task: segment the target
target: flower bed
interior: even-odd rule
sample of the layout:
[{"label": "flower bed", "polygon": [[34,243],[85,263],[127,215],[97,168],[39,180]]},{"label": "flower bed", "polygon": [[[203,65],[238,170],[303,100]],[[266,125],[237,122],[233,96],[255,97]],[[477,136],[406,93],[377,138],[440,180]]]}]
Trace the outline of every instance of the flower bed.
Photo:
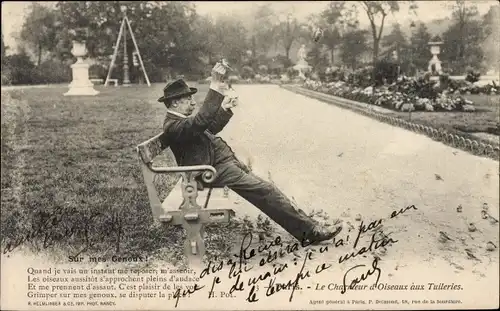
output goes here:
[{"label": "flower bed", "polygon": [[[303,85],[305,88],[348,99],[379,106],[397,111],[453,111],[474,112],[476,109],[472,101],[464,98],[462,94],[477,94],[481,93],[494,94],[499,94],[499,89],[494,83],[482,86],[475,85],[465,81],[456,81],[448,79],[445,75],[437,83],[424,78],[416,79],[411,79],[403,77],[391,85],[378,87],[368,86],[360,80],[356,73],[349,75],[345,81],[325,82],[306,80]],[[363,77],[367,74],[363,72]]]}]

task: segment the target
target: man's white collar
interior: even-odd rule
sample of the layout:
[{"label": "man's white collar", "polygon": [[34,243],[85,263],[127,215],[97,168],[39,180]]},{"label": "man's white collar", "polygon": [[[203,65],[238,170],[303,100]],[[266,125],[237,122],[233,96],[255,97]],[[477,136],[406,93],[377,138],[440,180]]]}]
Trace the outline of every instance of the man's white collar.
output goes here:
[{"label": "man's white collar", "polygon": [[167,108],[167,112],[180,117],[182,118],[186,118],[188,117],[184,115],[175,111],[169,110]]}]

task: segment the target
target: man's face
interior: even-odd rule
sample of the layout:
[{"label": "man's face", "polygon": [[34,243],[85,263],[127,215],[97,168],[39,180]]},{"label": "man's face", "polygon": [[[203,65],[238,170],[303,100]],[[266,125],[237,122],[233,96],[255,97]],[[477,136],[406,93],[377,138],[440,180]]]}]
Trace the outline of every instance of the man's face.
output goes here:
[{"label": "man's face", "polygon": [[[173,110],[187,116],[191,115],[195,108],[196,104],[196,103],[195,99],[191,96],[187,96],[179,99],[174,102],[173,104],[172,110]],[[174,106],[177,105],[176,107]]]}]

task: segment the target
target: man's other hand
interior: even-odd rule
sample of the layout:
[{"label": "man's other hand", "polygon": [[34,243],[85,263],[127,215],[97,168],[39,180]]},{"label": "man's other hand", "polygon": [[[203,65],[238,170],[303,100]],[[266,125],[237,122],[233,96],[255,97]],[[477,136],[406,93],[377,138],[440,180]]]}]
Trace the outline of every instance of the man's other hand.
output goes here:
[{"label": "man's other hand", "polygon": [[232,108],[238,105],[238,97],[229,96],[225,96],[225,97],[222,103],[221,102],[221,107],[225,110]]}]

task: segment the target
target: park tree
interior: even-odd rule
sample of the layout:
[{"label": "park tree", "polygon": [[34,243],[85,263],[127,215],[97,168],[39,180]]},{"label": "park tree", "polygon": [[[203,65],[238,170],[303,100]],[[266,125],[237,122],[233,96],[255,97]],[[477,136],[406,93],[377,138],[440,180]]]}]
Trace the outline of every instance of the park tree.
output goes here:
[{"label": "park tree", "polygon": [[490,7],[488,12],[484,15],[482,23],[482,27],[484,30],[484,35],[485,37],[482,46],[484,54],[484,60],[486,69],[496,69],[497,71],[500,66],[500,54],[499,50],[500,42],[500,25],[498,22],[500,19],[500,6],[496,5]]},{"label": "park tree", "polygon": [[30,4],[29,12],[22,26],[20,33],[20,40],[36,55],[37,59],[36,65],[39,67],[42,61],[42,56],[44,52],[54,52],[57,45],[58,34],[61,29],[61,24],[57,12],[50,8],[35,2]]},{"label": "park tree", "polygon": [[326,56],[323,54],[322,49],[321,50],[322,45],[317,43],[313,44],[310,50],[307,54],[307,59],[308,64],[312,66],[313,70],[318,71],[320,71],[328,66],[328,60]]},{"label": "park tree", "polygon": [[414,13],[417,7],[416,1],[412,0],[408,1],[357,1],[354,5],[361,8],[368,18],[370,25],[370,30],[372,37],[372,52],[373,64],[377,61],[379,54],[381,41],[384,29],[386,18],[389,14],[393,14],[400,11],[400,3],[408,4],[408,10],[410,13]]},{"label": "park tree", "polygon": [[[147,70],[157,70],[161,68],[171,71],[188,71],[200,63],[199,56],[203,49],[193,33],[196,17],[193,6],[189,3],[172,1],[166,2],[131,2],[109,1],[90,1],[68,2],[62,1],[57,3],[57,8],[61,13],[65,33],[60,35],[66,40],[64,45],[67,49],[71,49],[69,42],[73,39],[85,40],[90,58],[109,58],[113,52],[123,17],[122,6],[126,8],[126,14],[131,24],[140,51]],[[131,40],[127,40],[128,52],[133,52],[133,44]]]},{"label": "park tree", "polygon": [[428,31],[427,27],[424,23],[420,23],[416,30],[412,34],[410,41],[410,51],[409,55],[414,66],[418,69],[423,70],[427,70],[427,66],[432,56],[428,44],[431,39],[431,35]]},{"label": "park tree", "polygon": [[354,29],[344,34],[342,42],[341,50],[341,54],[342,62],[347,65],[351,67],[352,69],[356,69],[358,65],[360,57],[367,48],[367,36],[369,35],[368,31],[359,29]]},{"label": "park tree", "polygon": [[385,24],[386,17],[391,13],[399,11],[400,7],[398,1],[359,1],[358,3],[366,14],[369,20],[372,37],[372,41],[373,63],[378,59],[380,43],[382,36]]},{"label": "park tree", "polygon": [[5,61],[6,56],[6,52],[8,47],[6,45],[5,47],[4,41],[3,30],[1,33],[1,61],[3,66]]},{"label": "park tree", "polygon": [[275,27],[274,33],[276,42],[280,44],[284,49],[286,58],[290,59],[290,50],[294,42],[298,41],[298,40],[304,36],[304,26],[291,12],[278,16],[278,21]]},{"label": "park tree", "polygon": [[382,46],[385,47],[394,47],[398,48],[402,50],[406,48],[408,45],[405,35],[401,29],[400,24],[396,22],[393,26],[391,33],[383,37],[382,42]]},{"label": "park tree", "polygon": [[[356,12],[352,7],[345,4],[345,2],[341,2],[331,1],[328,5],[319,15],[311,15],[308,22],[323,30],[323,36],[320,42],[327,47],[330,55],[330,63],[334,65],[335,59],[334,60],[335,50],[341,46],[343,40],[342,35],[348,31],[355,29],[359,23]],[[313,29],[309,30],[313,32]]]},{"label": "park tree", "polygon": [[245,54],[249,47],[247,39],[247,31],[239,19],[228,15],[218,16],[215,22],[214,29],[214,39],[215,41],[214,48],[218,58],[226,58],[231,64],[240,65],[242,64],[243,56]]},{"label": "park tree", "polygon": [[391,58],[394,55],[402,70],[406,71],[409,66],[411,59],[410,61],[409,45],[405,35],[402,30],[399,23],[395,23],[392,28],[391,32],[387,35],[382,38],[382,47],[388,48],[388,52],[396,54],[391,54]]},{"label": "park tree", "polygon": [[249,33],[251,48],[253,55],[256,56],[259,54],[265,54],[269,51],[273,44],[275,33],[275,26],[274,22],[276,19],[276,14],[269,3],[259,4],[255,12],[252,25],[249,28]]},{"label": "park tree", "polygon": [[334,53],[340,42],[339,22],[342,16],[342,11],[345,6],[345,2],[338,2],[330,1],[329,4],[321,14],[319,18],[319,26],[324,32],[324,36],[322,40],[323,44],[327,46],[330,53],[330,59],[332,66],[334,63]]},{"label": "park tree", "polygon": [[447,62],[449,69],[459,73],[464,73],[467,67],[471,66],[476,69],[479,69],[483,60],[483,52],[481,48],[481,44],[484,38],[482,26],[477,8],[474,4],[462,0],[458,0],[451,6],[452,12],[452,23],[443,35],[444,39],[443,53],[443,57]]},{"label": "park tree", "polygon": [[202,48],[202,55],[206,57],[209,64],[212,64],[217,57],[219,51],[216,49],[218,48],[217,35],[215,28],[215,22],[210,16],[206,16],[198,15],[195,20],[194,27],[194,34],[199,43]]}]

